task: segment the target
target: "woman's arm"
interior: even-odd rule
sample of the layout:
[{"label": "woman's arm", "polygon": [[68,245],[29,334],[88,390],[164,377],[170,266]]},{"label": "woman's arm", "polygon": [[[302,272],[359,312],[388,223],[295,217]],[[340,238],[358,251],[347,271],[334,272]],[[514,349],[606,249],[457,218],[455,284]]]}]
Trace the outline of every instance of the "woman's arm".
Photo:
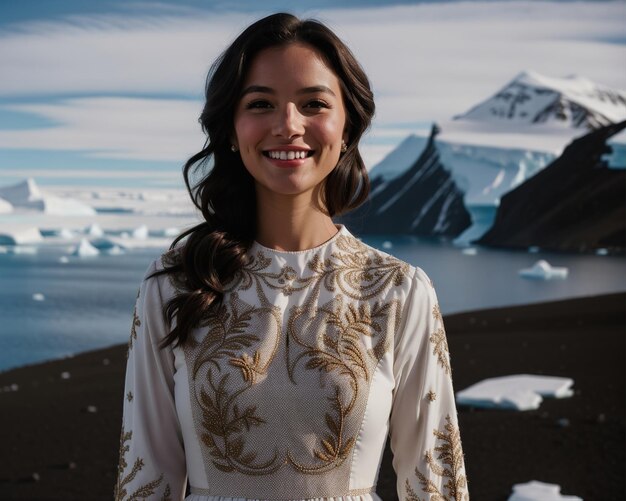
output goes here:
[{"label": "woman's arm", "polygon": [[406,304],[402,328],[395,341],[394,354],[394,375],[396,383],[390,421],[391,446],[394,454],[393,465],[398,478],[397,488],[399,498],[408,501],[426,501],[433,499],[467,501],[469,497],[452,383],[450,361],[446,336],[435,292],[430,280],[422,270],[417,268],[413,278],[412,289]]},{"label": "woman's arm", "polygon": [[[141,285],[134,312],[129,343],[124,399],[123,423],[120,441],[120,451],[117,482],[115,488],[115,501],[132,499],[183,500],[186,484],[186,471],[183,441],[174,401],[174,357],[171,347],[159,348],[158,343],[167,333],[162,311],[162,300],[157,277],[144,279]],[[146,277],[156,270],[154,262],[147,272]]]}]

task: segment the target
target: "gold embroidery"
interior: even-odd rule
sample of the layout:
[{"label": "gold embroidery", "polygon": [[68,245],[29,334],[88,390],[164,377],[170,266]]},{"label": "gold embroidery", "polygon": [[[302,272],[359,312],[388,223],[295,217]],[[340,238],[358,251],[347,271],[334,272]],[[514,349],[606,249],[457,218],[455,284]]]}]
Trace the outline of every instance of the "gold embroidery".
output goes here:
[{"label": "gold embroidery", "polygon": [[442,325],[430,336],[430,342],[434,344],[433,350],[433,354],[436,355],[439,363],[444,370],[446,374],[451,375],[451,368],[449,358],[449,350],[445,331],[442,322],[442,318],[439,306],[438,304],[433,307],[432,312],[434,319]]},{"label": "gold embroidery", "polygon": [[[430,501],[469,501],[469,495],[466,490],[467,484],[466,476],[462,473],[464,465],[459,429],[452,424],[450,416],[446,415],[445,431],[433,430],[433,434],[443,443],[433,450],[440,453],[435,460],[432,450],[425,451],[425,460],[433,475],[448,480],[442,487],[448,491],[447,495],[438,489],[434,482],[416,468],[415,473],[419,480],[422,491],[435,495],[430,497]],[[421,501],[410,485],[408,478],[406,484],[408,501]],[[436,464],[437,459],[442,465]]]},{"label": "gold embroidery", "polygon": [[[411,486],[409,481],[408,478],[405,482],[405,488],[407,492],[407,496],[404,501],[424,501],[423,499],[418,496]],[[432,501],[434,501],[438,498],[434,498],[436,499]]]},{"label": "gold embroidery", "polygon": [[[277,470],[282,465],[277,462],[278,454],[276,450],[270,459],[258,462],[256,452],[246,452],[246,434],[251,428],[263,425],[267,422],[256,414],[256,406],[249,406],[241,411],[237,402],[238,397],[265,375],[278,347],[281,318],[278,308],[271,306],[264,297],[260,297],[261,307],[251,306],[240,300],[237,292],[232,292],[224,303],[209,316],[206,323],[208,330],[200,342],[191,341],[184,348],[187,359],[193,361],[191,383],[196,393],[195,403],[201,415],[200,438],[207,447],[214,466],[225,473],[235,471],[251,475],[263,475]],[[270,354],[263,354],[257,349],[252,357],[241,350],[247,349],[263,340],[257,335],[250,332],[253,328],[253,322],[268,320],[267,335],[274,333],[274,341]],[[228,384],[231,373],[227,372],[220,376],[215,375],[226,368],[219,364],[225,361],[232,367],[240,369],[244,385],[233,392],[233,386]],[[219,377],[216,385],[214,377]]]},{"label": "gold embroidery", "polygon": [[[127,359],[129,354],[133,347],[133,343],[137,338],[137,328],[141,326],[141,322],[137,314],[137,300],[136,301],[135,306],[133,312],[133,318],[132,320],[130,336],[128,344],[128,348],[126,354]],[[137,299],[138,299],[140,294],[139,290],[137,294]]]},{"label": "gold embroidery", "polygon": [[[373,372],[388,350],[393,335],[400,324],[402,304],[398,299],[383,299],[387,289],[404,284],[410,266],[390,256],[374,253],[357,239],[341,236],[336,240],[337,250],[324,259],[318,252],[308,261],[303,275],[299,276],[291,266],[283,266],[277,273],[269,270],[274,260],[258,251],[225,288],[224,302],[207,314],[201,339],[192,340],[183,347],[190,371],[189,379],[197,431],[207,453],[205,461],[223,472],[237,472],[248,475],[268,475],[287,465],[305,474],[323,473],[341,465],[352,452],[364,406],[355,411],[355,405],[362,391],[366,396]],[[325,431],[311,430],[318,444],[306,451],[311,461],[303,461],[295,451],[276,449],[263,459],[252,449],[247,433],[267,425],[267,417],[259,414],[257,405],[243,404],[245,393],[264,380],[277,352],[282,336],[282,310],[266,297],[266,289],[275,290],[286,297],[298,291],[306,294],[304,305],[291,307],[287,321],[285,357],[289,380],[297,386],[296,366],[320,372],[320,388],[330,387],[329,408],[320,424]],[[257,294],[252,306],[241,299],[238,294],[253,288]],[[322,288],[336,295],[335,299],[320,307],[319,299]],[[171,283],[181,285],[181,280],[177,279]],[[373,303],[367,302],[373,298],[381,299]]]},{"label": "gold embroidery", "polygon": [[128,403],[129,401],[130,403],[133,399],[133,395],[131,391],[128,391],[127,396]]},{"label": "gold embroidery", "polygon": [[432,390],[431,390],[427,393],[427,397],[429,401],[430,402],[431,402],[435,401],[437,397],[436,393]]},{"label": "gold embroidery", "polygon": [[[122,426],[120,441],[118,476],[114,491],[115,501],[128,501],[140,499],[146,499],[154,494],[156,489],[159,487],[163,480],[164,475],[162,473],[158,478],[139,487],[130,495],[127,491],[128,484],[134,480],[139,472],[143,469],[144,463],[143,459],[138,457],[135,461],[131,470],[126,476],[123,476],[128,464],[126,461],[126,453],[130,450],[130,446],[126,443],[132,439],[132,431],[126,432]],[[163,495],[160,501],[171,501],[171,495],[169,483],[167,484]]]},{"label": "gold embroidery", "polygon": [[[205,431],[201,437],[203,442],[210,450],[211,454],[215,458],[212,462],[215,467],[224,472],[236,471],[253,475],[266,474],[276,470],[281,465],[274,465],[278,455],[276,451],[271,459],[261,464],[254,464],[257,454],[253,452],[244,453],[245,439],[240,436],[232,439],[233,434],[242,432],[244,428],[249,431],[252,426],[258,426],[266,422],[256,414],[256,406],[250,406],[242,411],[233,403],[236,395],[229,395],[226,390],[226,385],[229,374],[225,374],[219,382],[217,387],[212,383],[210,370],[209,375],[209,383],[213,392],[214,400],[203,388],[200,393],[203,410],[203,427]],[[222,440],[223,448],[219,447],[216,437]]]}]

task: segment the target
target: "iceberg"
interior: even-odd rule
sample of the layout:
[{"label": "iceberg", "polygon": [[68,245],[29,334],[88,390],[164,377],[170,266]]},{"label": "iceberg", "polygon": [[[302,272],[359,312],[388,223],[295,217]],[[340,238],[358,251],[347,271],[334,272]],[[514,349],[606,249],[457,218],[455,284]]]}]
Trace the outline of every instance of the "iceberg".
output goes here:
[{"label": "iceberg", "polygon": [[544,260],[538,260],[532,267],[519,270],[519,275],[524,278],[548,280],[553,279],[565,279],[568,275],[568,269],[565,267],[554,267]]},{"label": "iceberg", "polygon": [[0,198],[0,214],[5,214],[13,212],[13,207],[11,203],[2,198]]},{"label": "iceberg", "polygon": [[18,245],[34,243],[38,243],[43,240],[40,232],[37,228],[31,227],[26,227],[24,228],[10,228],[0,229],[0,245]]},{"label": "iceberg", "polygon": [[132,237],[136,239],[139,239],[143,240],[147,239],[149,235],[148,228],[146,225],[142,225],[132,231]]},{"label": "iceberg", "polygon": [[94,256],[99,255],[100,251],[96,247],[92,246],[88,240],[83,238],[80,243],[76,247],[71,255],[83,257]]},{"label": "iceberg", "polygon": [[485,379],[463,390],[457,392],[456,397],[457,404],[475,407],[520,410],[533,410],[539,408],[544,397],[561,398],[571,397],[573,393],[571,387],[574,383],[573,379],[560,377],[530,375],[522,374]]},{"label": "iceberg", "polygon": [[560,492],[561,489],[559,485],[555,484],[550,484],[534,480],[523,484],[515,484],[513,487],[513,493],[508,499],[508,501],[583,501],[583,499],[577,496],[561,495]]},{"label": "iceberg", "polygon": [[104,232],[101,228],[97,223],[93,223],[86,228],[85,227],[84,233],[92,237],[94,237],[98,238],[103,236]]},{"label": "iceberg", "polygon": [[6,186],[0,188],[0,198],[11,204],[14,208],[29,209],[53,215],[67,215],[71,216],[84,215],[95,215],[96,211],[91,207],[83,203],[71,198],[64,198],[45,194],[40,191],[33,178],[29,178],[14,185]]}]

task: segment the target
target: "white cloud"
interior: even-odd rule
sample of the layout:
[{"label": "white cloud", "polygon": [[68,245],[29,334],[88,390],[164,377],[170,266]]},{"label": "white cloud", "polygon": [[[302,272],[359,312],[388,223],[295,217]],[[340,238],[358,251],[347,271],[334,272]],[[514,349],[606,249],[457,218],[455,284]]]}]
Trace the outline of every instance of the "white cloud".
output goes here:
[{"label": "white cloud", "polygon": [[[619,90],[626,87],[626,74],[623,69],[626,46],[599,41],[625,38],[626,3],[558,3],[528,2],[447,3],[387,8],[372,8],[320,11],[316,17],[330,24],[350,46],[369,73],[377,98],[376,134],[387,124],[448,119],[486,98],[526,68],[555,77],[576,73]],[[236,34],[255,17],[249,14],[188,15],[133,18],[119,16],[77,17],[68,22],[27,24],[16,30],[0,33],[1,96],[44,97],[54,95],[201,95],[210,63]],[[203,103],[180,99],[148,99],[133,97],[77,97],[48,104],[11,105],[12,109],[35,113],[56,121],[58,126],[34,130],[0,130],[0,147],[83,150],[96,157],[183,161],[201,148],[204,139],[196,121]],[[370,145],[371,159],[378,158],[387,147]]]},{"label": "white cloud", "polygon": [[19,148],[84,151],[86,157],[101,157],[126,159],[176,161],[181,163],[203,147],[204,136],[197,121],[203,103],[186,100],[110,97],[72,98],[53,104],[26,104],[5,106],[11,110],[33,113],[58,123],[55,127],[25,130],[0,130],[0,148]]}]

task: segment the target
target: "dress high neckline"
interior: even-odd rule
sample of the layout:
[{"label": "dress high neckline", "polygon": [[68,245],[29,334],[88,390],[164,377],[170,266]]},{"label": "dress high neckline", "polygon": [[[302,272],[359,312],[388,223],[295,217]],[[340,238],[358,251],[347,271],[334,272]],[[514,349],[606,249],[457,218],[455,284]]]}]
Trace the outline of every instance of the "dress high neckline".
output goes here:
[{"label": "dress high neckline", "polygon": [[338,231],[331,238],[320,244],[312,248],[294,251],[281,250],[268,247],[261,244],[255,240],[252,245],[251,250],[254,251],[262,251],[280,255],[295,255],[309,253],[319,251],[336,241],[341,235],[347,236],[351,235],[344,224],[334,224]]}]

